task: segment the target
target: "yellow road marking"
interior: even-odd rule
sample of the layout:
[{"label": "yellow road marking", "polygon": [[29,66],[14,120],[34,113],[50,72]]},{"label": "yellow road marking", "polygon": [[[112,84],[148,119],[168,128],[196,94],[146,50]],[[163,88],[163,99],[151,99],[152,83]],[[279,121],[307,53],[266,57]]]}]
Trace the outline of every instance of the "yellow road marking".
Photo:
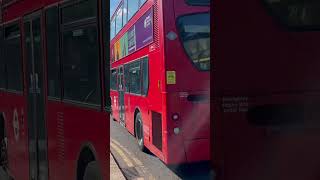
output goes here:
[{"label": "yellow road marking", "polygon": [[[110,137],[111,142],[110,140],[111,145],[117,152],[120,151],[122,151],[118,154],[120,155],[120,153],[123,154],[121,157],[131,158],[131,160],[133,160],[138,167],[135,169],[138,171],[142,170],[143,171],[138,174],[142,175],[149,175],[149,178],[147,179],[153,180],[157,179],[151,175],[153,174],[148,173],[142,162],[138,159],[133,156],[131,152],[126,149],[128,148],[123,147],[119,142],[111,138]],[[139,178],[135,178],[135,179],[139,180],[143,180],[146,178],[140,177]],[[128,155],[130,156],[128,157],[126,156],[125,153]],[[130,159],[129,161],[131,162]],[[132,167],[131,165],[130,167]]]},{"label": "yellow road marking", "polygon": [[110,144],[112,149],[114,149],[121,157],[127,165],[128,167],[132,167],[134,166],[130,159],[129,159],[121,149],[111,142]]},{"label": "yellow road marking", "polygon": [[143,166],[143,163],[138,159],[133,156],[131,152],[130,152],[117,141],[113,139],[111,139],[112,142],[117,145],[129,155],[134,161],[138,166]]}]

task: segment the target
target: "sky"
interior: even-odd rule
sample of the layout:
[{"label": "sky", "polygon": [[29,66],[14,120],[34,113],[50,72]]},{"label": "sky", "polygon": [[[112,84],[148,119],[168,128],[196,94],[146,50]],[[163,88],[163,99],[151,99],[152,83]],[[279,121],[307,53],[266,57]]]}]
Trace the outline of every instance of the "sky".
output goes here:
[{"label": "sky", "polygon": [[110,17],[112,15],[116,7],[120,0],[110,0]]}]

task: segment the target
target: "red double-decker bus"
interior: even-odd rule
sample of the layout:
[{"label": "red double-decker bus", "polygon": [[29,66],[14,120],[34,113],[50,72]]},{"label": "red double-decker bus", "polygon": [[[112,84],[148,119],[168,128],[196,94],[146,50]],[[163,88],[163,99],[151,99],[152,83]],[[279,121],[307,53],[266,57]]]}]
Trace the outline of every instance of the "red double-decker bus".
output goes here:
[{"label": "red double-decker bus", "polygon": [[106,12],[107,2],[102,0],[72,0],[68,1],[48,0],[2,0],[1,5],[0,40],[0,111],[1,165],[14,180],[44,180],[49,179],[53,180],[72,179],[82,180],[101,179],[109,179],[109,119],[110,113],[106,110],[109,87],[109,73],[105,76],[105,68],[109,69],[109,57],[106,52],[109,34],[108,26],[109,16]]},{"label": "red double-decker bus", "polygon": [[110,52],[111,64],[111,79],[110,92],[113,118],[125,126],[130,133],[134,135],[141,150],[148,149],[167,164],[172,165],[184,163],[191,163],[209,160],[210,114],[209,115],[210,103],[209,99],[210,83],[210,20],[209,16],[210,8],[210,0],[121,0],[111,19],[111,26],[110,30],[111,36]]},{"label": "red double-decker bus", "polygon": [[304,0],[249,0],[245,1],[221,0],[216,0],[212,11],[214,19],[214,38],[212,38],[214,59],[213,84],[214,99],[212,125],[213,163],[218,179],[229,180],[296,180],[300,179],[317,180],[320,176],[319,170],[320,130],[319,122],[320,116],[320,83],[319,79],[320,57],[320,1]]}]

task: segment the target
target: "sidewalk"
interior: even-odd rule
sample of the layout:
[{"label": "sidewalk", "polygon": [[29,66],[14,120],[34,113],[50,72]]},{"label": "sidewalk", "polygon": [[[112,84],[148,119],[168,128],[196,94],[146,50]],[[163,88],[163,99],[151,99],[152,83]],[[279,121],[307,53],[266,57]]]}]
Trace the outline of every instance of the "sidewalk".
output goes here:
[{"label": "sidewalk", "polygon": [[118,166],[118,165],[115,161],[112,155],[111,154],[110,152],[110,180],[125,180],[125,178]]}]

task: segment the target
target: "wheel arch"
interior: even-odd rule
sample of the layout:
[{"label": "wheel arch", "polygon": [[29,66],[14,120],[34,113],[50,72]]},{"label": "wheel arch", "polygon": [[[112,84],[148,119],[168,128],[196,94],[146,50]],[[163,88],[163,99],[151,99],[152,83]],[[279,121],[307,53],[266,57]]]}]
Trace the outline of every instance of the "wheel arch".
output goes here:
[{"label": "wheel arch", "polygon": [[[88,142],[87,142],[83,144],[82,145],[79,152],[77,158],[76,167],[76,179],[78,180],[82,180],[85,172],[85,170],[88,164],[93,161],[98,161],[99,163],[97,153],[92,143]],[[101,172],[101,169],[100,170]]]},{"label": "wheel arch", "polygon": [[[141,113],[141,109],[139,107],[135,107],[134,116],[134,121],[133,119],[134,125],[134,137],[136,137],[136,117],[138,113]],[[143,122],[143,119],[142,120]]]}]

